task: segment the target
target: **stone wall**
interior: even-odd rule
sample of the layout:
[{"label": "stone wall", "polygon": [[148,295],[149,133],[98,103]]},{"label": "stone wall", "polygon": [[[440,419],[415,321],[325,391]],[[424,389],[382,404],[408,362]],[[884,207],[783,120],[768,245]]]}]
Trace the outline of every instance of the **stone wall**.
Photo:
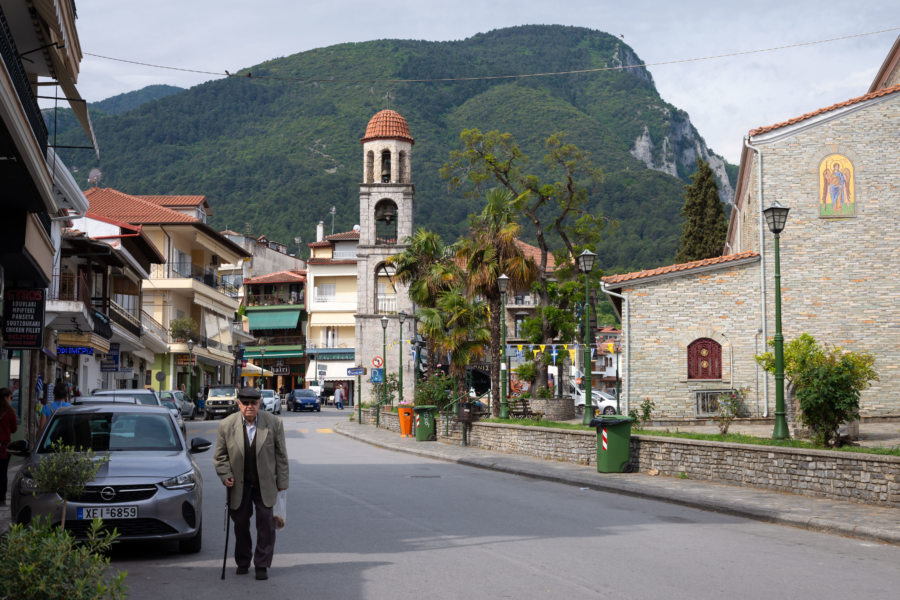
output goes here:
[{"label": "stone wall", "polygon": [[573,398],[564,396],[564,397],[544,399],[538,398],[528,398],[530,408],[534,411],[543,413],[543,418],[548,420],[559,421],[565,421],[575,418],[575,412],[574,403]]},{"label": "stone wall", "polygon": [[[658,470],[660,475],[713,481],[719,483],[900,508],[900,457],[819,450],[771,447],[636,435],[631,437],[631,458],[636,471]],[[574,430],[475,422],[468,435],[469,446],[492,451],[591,466],[596,466],[597,436],[595,431]],[[460,424],[452,418],[447,429],[442,415],[436,424],[438,442],[458,444],[461,440]],[[399,433],[399,423],[396,413],[381,414],[380,427]],[[363,410],[363,423],[374,425],[374,410]]]}]

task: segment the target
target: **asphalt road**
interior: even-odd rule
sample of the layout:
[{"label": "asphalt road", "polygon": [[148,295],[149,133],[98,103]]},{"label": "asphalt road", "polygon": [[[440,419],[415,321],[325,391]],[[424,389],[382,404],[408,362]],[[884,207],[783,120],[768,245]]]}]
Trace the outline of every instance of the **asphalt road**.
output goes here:
[{"label": "asphalt road", "polygon": [[[212,470],[212,451],[198,456],[204,475],[204,549],[197,555],[178,555],[175,545],[120,545],[113,553],[113,568],[128,570],[129,598],[216,599],[245,597],[380,600],[411,598],[484,599],[505,598],[726,599],[754,598],[879,599],[896,597],[900,588],[900,547],[839,537],[683,507],[462,466],[384,450],[334,434],[330,426],[350,415],[328,407],[321,413],[283,414],[292,468],[287,527],[279,533],[275,561],[268,582],[234,574],[234,560],[229,556],[225,581],[220,580],[224,539],[224,490]],[[188,422],[188,435],[214,440],[218,422]]]}]

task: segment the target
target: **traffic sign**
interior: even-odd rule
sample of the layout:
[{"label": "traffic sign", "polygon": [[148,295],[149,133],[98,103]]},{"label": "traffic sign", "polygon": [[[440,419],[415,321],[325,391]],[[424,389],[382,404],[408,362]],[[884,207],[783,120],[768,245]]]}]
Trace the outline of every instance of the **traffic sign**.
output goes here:
[{"label": "traffic sign", "polygon": [[371,370],[371,383],[384,383],[383,369],[379,368],[376,368]]},{"label": "traffic sign", "polygon": [[380,356],[375,356],[372,361],[373,366],[376,368],[381,368],[383,364],[383,358]]},{"label": "traffic sign", "polygon": [[350,368],[347,368],[347,377],[356,376],[362,376],[366,374],[366,370],[365,367],[354,367]]}]

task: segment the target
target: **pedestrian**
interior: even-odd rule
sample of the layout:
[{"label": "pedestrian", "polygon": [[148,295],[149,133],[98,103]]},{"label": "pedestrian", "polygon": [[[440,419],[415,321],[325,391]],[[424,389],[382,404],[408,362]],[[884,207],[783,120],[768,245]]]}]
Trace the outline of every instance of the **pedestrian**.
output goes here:
[{"label": "pedestrian", "polygon": [[7,448],[11,440],[11,435],[17,431],[18,423],[16,413],[11,404],[12,392],[8,387],[0,388],[0,506],[6,505],[7,483],[7,473],[10,457],[8,453]]},{"label": "pedestrian", "polygon": [[41,410],[40,423],[39,421],[38,433],[41,432],[52,415],[59,408],[72,405],[68,401],[65,384],[60,380],[56,380],[53,388],[55,400],[44,405]]},{"label": "pedestrian", "polygon": [[[267,569],[271,566],[275,544],[275,527],[273,509],[279,492],[288,489],[289,469],[284,430],[281,419],[258,409],[261,395],[256,388],[244,387],[238,393],[239,412],[230,415],[220,422],[214,459],[216,472],[228,490],[228,507],[231,518],[234,522],[235,540],[234,554],[238,575],[247,574],[252,558],[255,568],[255,575],[258,580],[268,579]],[[255,552],[252,546],[250,519],[255,509],[257,535]]]},{"label": "pedestrian", "polygon": [[342,384],[339,383],[335,390],[334,397],[334,401],[335,405],[338,409],[343,410],[344,391]]}]

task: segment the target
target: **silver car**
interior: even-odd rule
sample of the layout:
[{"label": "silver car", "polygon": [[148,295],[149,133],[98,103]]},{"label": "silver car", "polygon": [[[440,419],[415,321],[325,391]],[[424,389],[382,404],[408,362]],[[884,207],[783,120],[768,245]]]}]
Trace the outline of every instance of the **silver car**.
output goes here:
[{"label": "silver car", "polygon": [[52,444],[59,440],[79,448],[89,448],[99,455],[109,455],[109,462],[102,465],[94,480],[89,482],[81,496],[68,501],[66,511],[66,529],[78,538],[84,538],[94,517],[100,517],[107,528],[117,528],[121,540],[178,540],[181,553],[199,553],[202,543],[202,476],[192,454],[207,451],[212,443],[202,438],[193,438],[188,448],[168,409],[129,403],[88,404],[61,408],[54,412],[34,449],[29,449],[27,440],[20,440],[7,446],[12,455],[27,457],[10,486],[12,522],[27,524],[39,515],[49,516],[54,524],[61,522],[62,502],[56,493],[35,494],[36,488],[31,473],[34,466],[50,453]]},{"label": "silver car", "polygon": [[281,398],[274,390],[264,389],[260,390],[261,396],[261,408],[274,414],[281,414]]}]

